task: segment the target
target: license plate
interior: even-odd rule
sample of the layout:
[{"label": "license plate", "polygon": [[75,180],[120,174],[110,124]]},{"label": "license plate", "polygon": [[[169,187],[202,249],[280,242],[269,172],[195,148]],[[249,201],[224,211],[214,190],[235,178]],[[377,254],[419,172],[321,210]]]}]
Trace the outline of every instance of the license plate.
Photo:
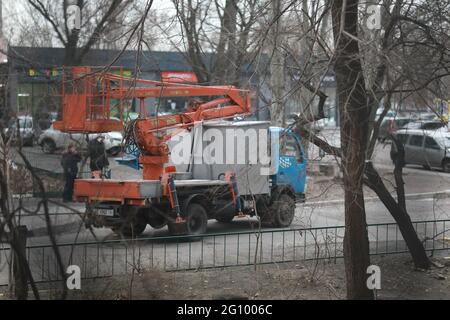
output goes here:
[{"label": "license plate", "polygon": [[98,215],[102,216],[113,217],[115,212],[114,211],[113,209],[99,209],[98,211]]}]

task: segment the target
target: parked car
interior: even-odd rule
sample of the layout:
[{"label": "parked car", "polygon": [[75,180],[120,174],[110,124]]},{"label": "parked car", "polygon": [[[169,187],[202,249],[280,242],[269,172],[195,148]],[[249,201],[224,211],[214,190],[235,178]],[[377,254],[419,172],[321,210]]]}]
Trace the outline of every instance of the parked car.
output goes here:
[{"label": "parked car", "polygon": [[[385,118],[394,118],[398,116],[398,115],[397,111],[391,110],[390,110],[386,113]],[[376,114],[376,119],[379,119],[383,112],[384,112],[384,108],[378,108]]]},{"label": "parked car", "polygon": [[[433,131],[421,130],[399,130],[394,134],[400,142],[404,145],[405,153],[405,164],[412,164],[421,165],[425,168],[442,168],[445,172],[450,173],[450,131],[442,129]],[[391,157],[394,162],[398,156],[395,144],[392,145]]]},{"label": "parked car", "polygon": [[5,130],[5,134],[8,138],[12,136],[14,143],[17,139],[17,124],[19,124],[19,129],[21,141],[24,146],[33,146],[35,138],[35,131],[33,118],[30,116],[20,116],[16,119],[11,120],[10,125]]},{"label": "parked car", "polygon": [[420,113],[416,114],[412,114],[416,116],[416,121],[429,121],[436,120],[438,118],[435,113]]},{"label": "parked car", "polygon": [[415,121],[409,123],[401,128],[401,129],[408,130],[438,130],[446,127],[448,124],[442,121]]},{"label": "parked car", "polygon": [[412,119],[408,117],[398,117],[394,118],[385,118],[381,124],[379,131],[379,135],[378,138],[380,141],[384,141],[389,140],[390,135],[394,133],[399,129],[403,127],[412,121]]},{"label": "parked car", "polygon": [[[56,150],[65,148],[68,144],[72,142],[80,144],[80,146],[85,147],[87,146],[86,136],[83,134],[74,134],[64,133],[58,130],[55,130],[52,125],[48,130],[44,131],[40,136],[38,142],[42,149],[44,153],[51,154],[55,152]],[[108,153],[113,156],[117,156],[121,152],[122,148],[123,135],[119,132],[111,132],[103,134],[105,137],[105,147]],[[99,134],[89,134],[88,136],[89,142],[99,136]]]}]

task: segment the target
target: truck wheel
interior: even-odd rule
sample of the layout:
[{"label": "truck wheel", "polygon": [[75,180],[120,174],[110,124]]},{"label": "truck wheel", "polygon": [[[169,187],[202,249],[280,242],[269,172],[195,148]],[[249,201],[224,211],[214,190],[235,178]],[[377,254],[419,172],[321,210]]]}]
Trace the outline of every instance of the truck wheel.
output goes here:
[{"label": "truck wheel", "polygon": [[233,203],[229,203],[216,212],[214,219],[220,223],[225,223],[223,224],[231,223],[234,219],[236,215],[236,210]]},{"label": "truck wheel", "polygon": [[257,212],[259,218],[263,226],[265,226],[269,227],[273,225],[273,217],[271,213],[270,206],[264,200],[260,199],[259,199],[256,204]]},{"label": "truck wheel", "polygon": [[148,217],[148,222],[150,226],[154,229],[161,229],[165,227],[168,223],[167,219],[164,217],[158,214],[153,214]]},{"label": "truck wheel", "polygon": [[234,219],[235,216],[218,216],[214,218],[220,223],[226,224],[231,223]]},{"label": "truck wheel", "polygon": [[202,205],[195,203],[190,203],[187,209],[186,216],[187,216],[186,221],[186,225],[187,231],[189,235],[200,235],[206,233],[208,221],[208,217],[205,209]]},{"label": "truck wheel", "polygon": [[208,217],[205,208],[201,205],[196,203],[192,203],[188,205],[185,215],[186,222],[183,224],[169,223],[168,225],[169,231],[171,235],[201,235],[206,233],[208,221]]},{"label": "truck wheel", "polygon": [[112,229],[116,234],[121,235],[125,237],[136,237],[141,235],[145,230],[147,226],[147,221],[146,223],[144,216],[138,211],[140,211],[139,207],[133,206],[125,206],[121,208],[121,214],[125,222],[118,226],[113,227]]},{"label": "truck wheel", "polygon": [[276,199],[270,208],[271,213],[273,216],[272,222],[274,227],[279,228],[286,228],[290,226],[294,220],[296,204],[294,199],[289,195],[284,193],[279,196],[277,200]]},{"label": "truck wheel", "polygon": [[145,230],[147,226],[147,224],[139,223],[123,223],[122,225],[117,227],[113,227],[112,229],[116,234],[121,235],[125,237],[136,237],[142,235],[142,234]]}]

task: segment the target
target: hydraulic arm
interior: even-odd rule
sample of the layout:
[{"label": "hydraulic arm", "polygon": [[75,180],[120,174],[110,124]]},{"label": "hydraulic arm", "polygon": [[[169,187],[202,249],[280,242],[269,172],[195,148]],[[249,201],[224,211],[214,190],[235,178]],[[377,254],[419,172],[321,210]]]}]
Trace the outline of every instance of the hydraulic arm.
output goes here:
[{"label": "hydraulic arm", "polygon": [[[121,69],[111,72],[100,72],[88,67],[74,67],[63,71],[63,86],[62,91],[63,113],[63,120],[55,123],[54,128],[64,132],[77,133],[102,133],[115,130],[120,131],[124,130],[123,121],[124,106],[130,101],[135,99],[140,101],[140,118],[132,123],[135,141],[141,152],[140,162],[144,167],[143,176],[144,180],[159,180],[164,172],[164,167],[169,161],[169,149],[166,143],[173,135],[166,132],[171,129],[187,129],[204,120],[223,119],[232,118],[238,115],[249,114],[251,105],[250,92],[246,90],[240,90],[233,86],[203,86],[169,83],[125,77]],[[189,97],[193,98],[185,112],[180,114],[151,117],[147,117],[145,100],[151,98],[173,98],[175,97]],[[112,119],[113,111],[119,111],[120,121]]]}]

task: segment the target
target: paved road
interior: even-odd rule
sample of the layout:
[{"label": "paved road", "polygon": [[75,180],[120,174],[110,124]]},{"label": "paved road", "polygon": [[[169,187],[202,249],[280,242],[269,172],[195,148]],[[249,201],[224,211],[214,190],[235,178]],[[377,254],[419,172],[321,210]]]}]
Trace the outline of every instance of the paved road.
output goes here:
[{"label": "paved road", "polygon": [[[298,206],[297,215],[293,225],[294,228],[303,227],[320,227],[344,224],[344,208],[342,202],[334,201],[327,204],[326,199],[315,199],[316,203],[309,203],[305,206]],[[428,171],[421,168],[410,167],[405,169],[406,194],[418,194],[450,190],[450,175],[437,171]],[[445,210],[446,199],[434,201],[432,195],[425,195],[421,200],[408,200],[408,208],[413,220],[428,220],[437,218],[447,218]],[[58,226],[57,231],[60,241],[68,242],[74,239],[73,231],[78,233],[79,225],[79,217],[72,215],[52,216],[54,224]],[[28,217],[21,221],[30,228],[31,243],[37,243],[42,244],[48,242],[47,238],[41,236],[46,234],[45,221],[40,217]],[[368,201],[366,205],[367,209],[367,218],[369,223],[376,223],[393,221],[387,211],[379,201]],[[232,224],[225,226],[211,221],[209,228],[209,233],[220,232],[229,232],[251,230],[251,225],[255,223],[255,219],[236,221]],[[382,173],[392,172],[392,165],[389,159],[389,149],[382,145],[378,145],[377,150],[376,164]],[[140,173],[113,163],[114,174],[123,176],[122,178],[132,179],[138,177]],[[167,229],[155,231],[148,227],[145,236],[168,236]],[[53,204],[51,208],[51,213],[70,213],[71,211],[61,206]],[[30,156],[38,158],[43,156],[38,148],[31,148],[26,151]],[[110,230],[96,230],[96,234],[103,239],[112,236]],[[56,167],[52,162],[59,161],[59,155],[47,155],[49,165]],[[92,240],[92,235],[84,231],[78,239],[85,240]],[[84,211],[83,204],[78,204],[73,207],[80,212]],[[36,207],[36,202],[30,198],[28,205],[32,208]]]}]

